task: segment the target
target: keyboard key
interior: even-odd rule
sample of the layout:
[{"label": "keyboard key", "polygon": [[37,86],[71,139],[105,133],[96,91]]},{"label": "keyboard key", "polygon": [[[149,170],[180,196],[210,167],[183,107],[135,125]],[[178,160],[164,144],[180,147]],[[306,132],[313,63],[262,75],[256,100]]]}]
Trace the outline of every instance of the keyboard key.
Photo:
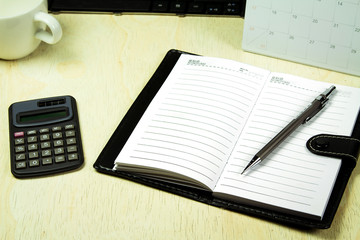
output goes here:
[{"label": "keyboard key", "polygon": [[188,9],[188,13],[190,13],[195,14],[195,13],[199,14],[204,12],[205,7],[204,3],[189,3]]},{"label": "keyboard key", "polygon": [[157,12],[166,12],[168,9],[168,1],[154,1],[152,5],[152,11]]},{"label": "keyboard key", "polygon": [[235,15],[239,15],[240,13],[240,8],[239,3],[228,3],[226,4],[225,5],[224,10],[224,14]]},{"label": "keyboard key", "polygon": [[211,14],[222,14],[222,5],[220,4],[209,4],[208,6],[207,4],[206,13]]},{"label": "keyboard key", "polygon": [[171,2],[170,8],[170,12],[175,13],[185,13],[186,7],[186,2],[181,1],[177,1],[175,2]]}]

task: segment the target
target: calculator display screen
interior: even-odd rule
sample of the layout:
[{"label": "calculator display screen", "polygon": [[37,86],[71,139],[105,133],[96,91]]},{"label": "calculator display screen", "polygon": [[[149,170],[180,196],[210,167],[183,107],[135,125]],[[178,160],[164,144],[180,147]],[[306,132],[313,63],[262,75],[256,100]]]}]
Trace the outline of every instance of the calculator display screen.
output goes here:
[{"label": "calculator display screen", "polygon": [[56,110],[49,112],[38,113],[22,115],[19,118],[19,122],[22,123],[37,122],[51,120],[56,119],[63,118],[68,116],[68,111],[65,109],[59,109],[61,110]]}]

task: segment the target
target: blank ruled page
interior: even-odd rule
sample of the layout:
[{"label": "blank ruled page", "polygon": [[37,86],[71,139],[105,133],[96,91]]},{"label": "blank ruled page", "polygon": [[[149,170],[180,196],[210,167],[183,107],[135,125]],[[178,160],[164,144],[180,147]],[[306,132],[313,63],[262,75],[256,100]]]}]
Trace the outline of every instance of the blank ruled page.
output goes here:
[{"label": "blank ruled page", "polygon": [[193,179],[194,184],[200,183],[207,188],[213,188],[221,173],[256,100],[264,84],[269,72],[265,70],[228,60],[187,55],[182,55],[173,70],[148,108],[115,162],[115,169],[136,172],[165,179],[174,178],[179,182],[183,179]]},{"label": "blank ruled page", "polygon": [[301,126],[261,163],[244,175],[240,174],[255,154],[294,118],[298,115],[322,92],[332,84],[307,80],[283,74],[272,74],[257,103],[242,134],[237,143],[233,153],[215,190],[222,193],[216,195],[236,199],[233,195],[240,196],[241,201],[261,206],[280,208],[311,215],[321,218],[325,209],[341,164],[341,160],[313,155],[307,150],[305,145],[307,140],[314,135],[322,133],[350,135],[359,109],[360,98],[359,89],[353,89],[342,86],[337,86],[336,92],[332,95],[326,107],[309,122]]}]

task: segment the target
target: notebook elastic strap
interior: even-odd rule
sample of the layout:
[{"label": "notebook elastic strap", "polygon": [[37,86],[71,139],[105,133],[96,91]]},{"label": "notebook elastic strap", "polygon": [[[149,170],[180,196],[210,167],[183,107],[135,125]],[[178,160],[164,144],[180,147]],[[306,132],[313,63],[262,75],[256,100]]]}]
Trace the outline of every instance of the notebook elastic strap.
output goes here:
[{"label": "notebook elastic strap", "polygon": [[343,160],[343,164],[351,168],[355,168],[359,154],[360,146],[360,140],[358,139],[346,136],[332,135],[324,134],[320,134],[312,137],[308,140],[306,145],[309,150],[313,153],[319,155],[340,158]]}]

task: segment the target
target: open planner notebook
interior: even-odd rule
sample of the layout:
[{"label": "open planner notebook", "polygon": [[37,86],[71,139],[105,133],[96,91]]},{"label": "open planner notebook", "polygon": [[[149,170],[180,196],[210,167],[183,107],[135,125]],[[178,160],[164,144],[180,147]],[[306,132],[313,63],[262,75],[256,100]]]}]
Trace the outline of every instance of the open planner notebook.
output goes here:
[{"label": "open planner notebook", "polygon": [[309,122],[301,126],[258,166],[244,175],[240,175],[244,168],[256,153],[260,149],[331,84],[279,73],[272,73],[263,69],[230,60],[177,53],[179,57],[166,79],[158,86],[158,90],[153,98],[139,115],[139,121],[129,133],[129,137],[123,140],[118,153],[112,154],[113,162],[112,172],[130,173],[137,177],[186,188],[207,192],[213,198],[236,203],[316,221],[322,220],[342,164],[342,160],[313,154],[306,147],[307,140],[313,136],[321,133],[350,136],[355,125],[360,105],[360,89],[338,85],[327,106]]}]

